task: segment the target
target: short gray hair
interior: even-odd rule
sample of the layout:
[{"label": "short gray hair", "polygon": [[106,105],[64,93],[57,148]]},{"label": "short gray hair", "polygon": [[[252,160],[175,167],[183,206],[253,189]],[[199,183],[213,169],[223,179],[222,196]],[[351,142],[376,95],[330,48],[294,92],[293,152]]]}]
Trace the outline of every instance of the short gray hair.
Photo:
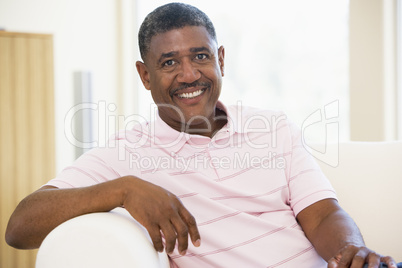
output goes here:
[{"label": "short gray hair", "polygon": [[214,40],[217,41],[215,29],[212,22],[206,14],[197,8],[188,4],[178,3],[170,3],[159,7],[147,15],[140,28],[138,36],[140,53],[143,60],[149,51],[151,39],[155,35],[175,29],[179,29],[188,26],[203,26]]}]

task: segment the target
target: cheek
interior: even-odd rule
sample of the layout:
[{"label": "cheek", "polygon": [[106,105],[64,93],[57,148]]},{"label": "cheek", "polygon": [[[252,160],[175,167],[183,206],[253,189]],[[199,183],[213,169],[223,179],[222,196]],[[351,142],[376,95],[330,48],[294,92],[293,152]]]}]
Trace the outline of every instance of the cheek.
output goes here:
[{"label": "cheek", "polygon": [[218,70],[220,69],[216,70],[214,78],[215,82],[215,89],[216,93],[220,94],[221,89],[222,85],[222,78],[220,70]]},{"label": "cheek", "polygon": [[157,77],[156,79],[152,79],[151,81],[151,85],[150,87],[153,98],[155,99],[155,98],[160,100],[165,99],[169,97],[170,99],[169,91],[171,87],[171,79],[170,79],[166,77]]}]

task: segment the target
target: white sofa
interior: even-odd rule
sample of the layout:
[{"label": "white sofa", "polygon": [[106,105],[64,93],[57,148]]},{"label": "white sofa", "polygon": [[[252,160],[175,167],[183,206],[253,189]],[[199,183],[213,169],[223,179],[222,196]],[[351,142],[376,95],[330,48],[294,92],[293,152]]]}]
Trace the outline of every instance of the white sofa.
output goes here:
[{"label": "white sofa", "polygon": [[[380,253],[393,256],[397,261],[402,261],[402,167],[402,141],[398,142],[357,142],[341,143],[339,147],[335,144],[325,147],[322,153],[318,153],[318,162],[324,172],[329,178],[337,192],[340,204],[355,220],[360,228],[368,246]],[[95,213],[77,217],[62,224],[53,230],[46,238],[38,251],[36,268],[73,267],[117,267],[121,268],[130,267],[169,267],[169,262],[165,253],[158,253],[154,250],[146,230],[133,219],[124,209],[119,208],[107,213]]]},{"label": "white sofa", "polygon": [[[392,256],[399,262],[402,262],[402,141],[395,142],[357,142],[341,143],[339,146],[339,163],[336,167],[332,167],[318,160],[318,162],[324,172],[330,180],[337,193],[340,204],[352,217],[356,222],[360,229],[367,245],[379,253]],[[329,147],[328,150],[336,151]]]},{"label": "white sofa", "polygon": [[60,225],[51,232],[44,240],[37,254],[36,265],[37,268],[108,268],[112,267],[125,268],[141,267],[152,268],[156,268],[169,267],[169,262],[166,254],[156,252],[149,236],[145,228],[135,221],[125,209],[121,208],[116,208],[110,212],[89,214],[74,218]]}]

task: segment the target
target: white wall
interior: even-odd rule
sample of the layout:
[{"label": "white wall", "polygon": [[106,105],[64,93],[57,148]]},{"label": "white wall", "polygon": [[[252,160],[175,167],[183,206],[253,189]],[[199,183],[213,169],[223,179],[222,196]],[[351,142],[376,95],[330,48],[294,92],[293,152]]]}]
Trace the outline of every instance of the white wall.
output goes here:
[{"label": "white wall", "polygon": [[73,106],[73,71],[91,71],[93,80],[94,102],[97,103],[101,100],[111,103],[116,103],[117,72],[117,57],[118,45],[116,39],[116,1],[112,0],[34,0],[0,0],[0,27],[8,31],[19,32],[46,33],[54,34],[54,67],[55,87],[56,155],[57,171],[70,164],[74,159],[74,147],[66,138],[64,132],[64,120],[67,113]]},{"label": "white wall", "polygon": [[396,12],[397,0],[376,0],[372,1],[360,0],[350,0],[349,31],[349,43],[350,71],[349,75],[351,140],[372,141],[395,140],[397,136],[397,120],[398,116],[397,101],[397,77],[401,74],[397,72],[396,41],[397,16]]}]

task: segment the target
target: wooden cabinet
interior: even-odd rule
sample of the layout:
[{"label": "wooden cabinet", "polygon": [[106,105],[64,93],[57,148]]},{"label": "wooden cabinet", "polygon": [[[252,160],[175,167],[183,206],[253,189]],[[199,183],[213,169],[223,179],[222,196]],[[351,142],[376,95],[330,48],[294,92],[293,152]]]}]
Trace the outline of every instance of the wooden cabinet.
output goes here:
[{"label": "wooden cabinet", "polygon": [[10,247],[5,243],[4,234],[9,217],[19,201],[45,183],[55,175],[54,100],[53,63],[53,40],[51,35],[0,32],[0,171],[0,229],[1,233],[0,248],[0,267],[34,267],[36,250],[17,250]]}]

